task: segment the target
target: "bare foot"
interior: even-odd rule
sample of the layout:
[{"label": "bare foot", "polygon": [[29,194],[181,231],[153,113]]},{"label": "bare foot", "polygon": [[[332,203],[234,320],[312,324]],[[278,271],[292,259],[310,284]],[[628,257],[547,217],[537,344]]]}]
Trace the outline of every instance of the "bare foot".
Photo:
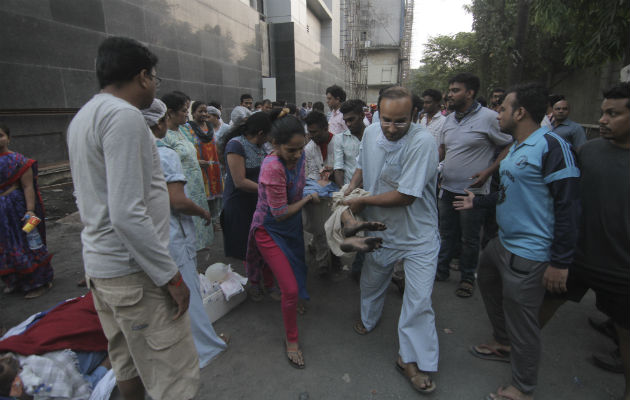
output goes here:
[{"label": "bare foot", "polygon": [[503,400],[533,400],[533,396],[524,394],[513,386],[511,385],[507,387],[501,387],[497,390],[496,394],[494,393],[490,394],[489,397],[490,399]]},{"label": "bare foot", "polygon": [[355,236],[357,232],[365,230],[372,231],[382,231],[387,229],[386,225],[380,222],[368,221],[359,222],[361,221],[356,221],[354,222],[348,222],[344,223],[343,233],[345,237],[350,237]]},{"label": "bare foot", "polygon": [[347,237],[340,246],[340,249],[345,252],[353,252],[357,251],[366,252],[370,252],[376,249],[381,247],[382,242],[382,238],[372,237],[355,237]]}]

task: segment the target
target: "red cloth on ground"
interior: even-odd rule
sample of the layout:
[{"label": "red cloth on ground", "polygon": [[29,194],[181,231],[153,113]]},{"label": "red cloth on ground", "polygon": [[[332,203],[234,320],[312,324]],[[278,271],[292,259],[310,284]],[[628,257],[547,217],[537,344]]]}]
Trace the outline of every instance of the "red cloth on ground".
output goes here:
[{"label": "red cloth on ground", "polygon": [[94,304],[91,291],[84,296],[73,299],[59,305],[50,311],[46,315],[29,327],[26,331],[19,335],[12,336],[0,342],[0,352],[12,352],[24,355],[40,355],[48,352],[66,349],[91,352],[96,351],[107,351],[108,343],[104,335]]}]

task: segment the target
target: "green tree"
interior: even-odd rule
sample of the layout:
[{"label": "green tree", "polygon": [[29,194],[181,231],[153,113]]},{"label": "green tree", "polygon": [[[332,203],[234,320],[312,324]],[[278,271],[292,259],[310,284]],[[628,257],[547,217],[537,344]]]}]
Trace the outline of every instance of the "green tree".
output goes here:
[{"label": "green tree", "polygon": [[542,32],[555,38],[565,38],[563,54],[565,65],[575,67],[585,67],[599,64],[611,60],[622,60],[626,63],[630,62],[630,0],[535,0],[533,6],[533,25]]},{"label": "green tree", "polygon": [[441,35],[429,38],[427,45],[426,43],[421,68],[412,71],[412,79],[410,79],[410,88],[414,93],[419,94],[424,90],[430,88],[434,88],[440,90],[445,90],[448,85],[448,80],[455,74],[463,72],[469,72],[476,73],[479,55],[474,32],[461,32],[455,35]]}]

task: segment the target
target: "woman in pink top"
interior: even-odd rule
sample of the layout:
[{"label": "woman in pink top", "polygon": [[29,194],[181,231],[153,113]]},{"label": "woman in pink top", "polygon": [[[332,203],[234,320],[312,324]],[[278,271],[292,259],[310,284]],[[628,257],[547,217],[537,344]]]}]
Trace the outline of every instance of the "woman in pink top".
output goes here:
[{"label": "woman in pink top", "polygon": [[286,334],[286,349],[288,359],[291,365],[297,368],[305,368],[304,359],[298,343],[297,317],[298,307],[298,297],[302,300],[310,299],[306,290],[307,268],[305,258],[301,210],[309,201],[319,202],[319,198],[316,193],[303,197],[303,191],[305,184],[305,164],[303,150],[305,142],[305,134],[302,124],[294,116],[286,116],[275,121],[272,126],[271,134],[274,151],[263,161],[259,178],[258,202],[250,230],[246,257],[248,268],[262,271],[265,264],[269,266],[277,281],[282,294],[281,305]]}]

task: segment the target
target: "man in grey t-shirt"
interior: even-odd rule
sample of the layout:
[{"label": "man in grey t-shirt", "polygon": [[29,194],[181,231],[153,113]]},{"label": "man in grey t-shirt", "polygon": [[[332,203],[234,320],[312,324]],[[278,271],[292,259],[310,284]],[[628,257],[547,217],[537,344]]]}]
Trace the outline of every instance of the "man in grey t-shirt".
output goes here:
[{"label": "man in grey t-shirt", "polygon": [[[480,230],[485,214],[484,210],[455,211],[452,204],[455,195],[462,194],[468,189],[477,195],[489,194],[490,178],[498,166],[512,140],[511,136],[500,132],[497,120],[497,113],[482,106],[474,100],[480,85],[479,79],[470,73],[458,74],[450,80],[448,98],[454,110],[446,119],[442,128],[443,142],[442,147],[444,158],[438,205],[439,210],[441,243],[436,280],[441,281],[449,278],[449,265],[456,252],[461,240],[460,269],[461,273],[460,282],[456,294],[460,297],[470,297],[473,291],[479,248]],[[502,147],[506,147],[502,153],[493,161]]]},{"label": "man in grey t-shirt", "polygon": [[72,178],[76,191],[78,208],[84,228],[81,235],[87,283],[91,290],[104,334],[108,340],[108,353],[122,396],[126,399],[144,399],[144,389],[154,399],[193,399],[199,387],[199,363],[192,337],[188,312],[189,291],[168,251],[170,214],[168,193],[155,141],[139,110],[152,104],[159,79],[156,74],[157,57],[136,40],[111,36],[100,45],[96,61],[96,69],[101,91],[82,107],[70,123],[67,137]]}]

